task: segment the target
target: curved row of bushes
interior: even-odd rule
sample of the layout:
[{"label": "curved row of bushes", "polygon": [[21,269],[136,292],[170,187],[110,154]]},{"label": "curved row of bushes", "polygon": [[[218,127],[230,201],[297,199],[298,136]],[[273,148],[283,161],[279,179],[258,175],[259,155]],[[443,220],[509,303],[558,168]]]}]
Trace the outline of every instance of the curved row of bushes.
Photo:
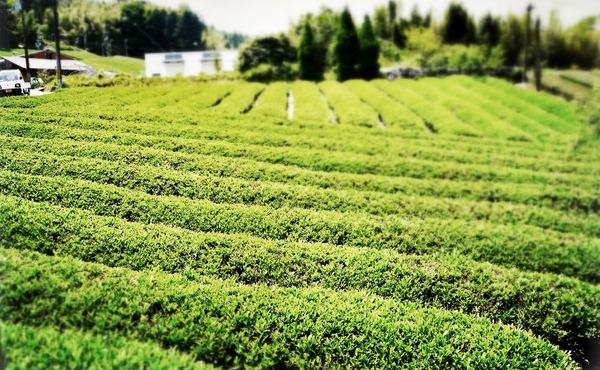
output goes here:
[{"label": "curved row of bushes", "polygon": [[547,342],[511,327],[453,312],[420,307],[358,292],[336,292],[315,287],[300,290],[257,286],[245,286],[207,279],[193,283],[182,275],[168,275],[157,271],[140,273],[125,269],[113,269],[68,258],[46,257],[37,254],[4,250],[5,262],[2,268],[3,282],[0,293],[5,298],[0,310],[1,320],[17,320],[29,326],[57,326],[63,329],[136,336],[139,340],[160,342],[163,347],[172,347],[193,354],[197,359],[225,367],[388,368],[476,368],[480,369],[525,368],[535,362],[539,367],[571,369],[576,367],[566,354]]},{"label": "curved row of bushes", "polygon": [[154,196],[135,191],[78,180],[25,175],[2,171],[0,175],[0,194],[18,196],[29,200],[89,210],[99,215],[120,217],[130,221],[149,223],[157,222],[201,232],[244,233],[269,239],[278,240],[315,242],[380,249],[391,249],[406,253],[422,254],[445,253],[458,253],[474,259],[527,270],[558,273],[590,281],[600,281],[600,244],[598,239],[574,234],[559,233],[524,225],[500,225],[483,222],[469,222],[437,219],[407,220],[401,217],[388,216],[384,218],[369,215],[324,211],[315,211],[293,208],[274,209],[269,207],[220,204],[204,201],[173,197]]},{"label": "curved row of bushes", "polygon": [[500,224],[527,224],[561,232],[578,233],[596,237],[600,236],[600,216],[594,214],[582,215],[557,211],[552,209],[499,202],[477,202],[460,199],[441,199],[436,197],[410,196],[399,194],[364,192],[349,189],[345,190],[325,189],[312,186],[294,185],[261,180],[250,180],[179,171],[125,162],[55,155],[21,150],[17,152],[0,149],[0,168],[23,174],[53,177],[70,177],[137,190],[153,195],[177,196],[220,203],[258,205],[279,208],[287,207],[328,211],[363,213],[378,215],[399,215],[405,218],[430,218],[464,220],[483,220]]},{"label": "curved row of bushes", "polygon": [[458,311],[527,329],[567,349],[584,349],[586,341],[600,338],[599,320],[600,288],[595,285],[555,275],[525,272],[503,268],[454,255],[407,255],[391,251],[291,242],[271,241],[242,234],[197,233],[158,224],[147,225],[128,222],[112,217],[98,217],[84,211],[35,203],[12,197],[1,197],[0,220],[11,228],[0,228],[0,245],[23,250],[31,250],[54,256],[68,256],[113,267],[124,267],[136,270],[159,270],[171,273],[186,272],[189,279],[206,276],[222,279],[232,279],[243,284],[260,284],[302,288],[316,285],[335,290],[362,290],[399,301],[410,301],[426,306]]},{"label": "curved row of bushes", "polygon": [[77,329],[56,329],[50,326],[46,327],[32,327],[19,324],[14,324],[0,321],[0,347],[2,351],[3,367],[12,370],[51,369],[69,368],[76,369],[129,369],[140,368],[156,370],[164,369],[199,370],[213,369],[212,366],[195,361],[192,356],[173,350],[165,350],[155,343],[145,343],[108,333],[94,334]]},{"label": "curved row of bushes", "polygon": [[10,136],[0,136],[0,146],[8,150],[45,152],[59,156],[75,156],[85,158],[89,157],[140,165],[151,165],[157,167],[224,177],[235,177],[248,180],[261,180],[291,184],[313,186],[330,189],[369,191],[421,196],[433,196],[495,202],[507,202],[546,207],[559,210],[577,212],[585,214],[596,213],[600,210],[600,191],[547,184],[518,184],[477,181],[465,181],[410,178],[315,171],[284,165],[258,162],[241,158],[230,158],[217,156],[174,153],[175,148],[168,146],[172,150],[152,149],[137,146],[106,144],[59,139],[38,139],[33,142],[29,139]]}]

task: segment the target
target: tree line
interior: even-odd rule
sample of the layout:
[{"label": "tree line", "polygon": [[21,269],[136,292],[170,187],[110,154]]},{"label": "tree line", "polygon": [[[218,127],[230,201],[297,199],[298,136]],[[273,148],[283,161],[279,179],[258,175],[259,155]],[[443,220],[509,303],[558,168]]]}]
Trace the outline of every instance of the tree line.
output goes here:
[{"label": "tree line", "polygon": [[[212,48],[236,48],[246,39],[242,34],[221,32],[205,24],[199,16],[186,6],[181,6],[177,9],[170,9],[153,5],[143,1],[133,0],[117,0],[117,4],[93,0],[59,0],[59,23],[61,42],[104,56],[121,55],[140,57],[149,52],[205,50]],[[30,49],[55,40],[52,6],[56,0],[20,0],[25,14],[25,38]],[[15,0],[0,0],[0,48],[16,48],[23,43],[21,15],[15,9]]]},{"label": "tree line", "polygon": [[[338,12],[326,7],[316,14],[306,14],[285,34],[254,39],[240,50],[239,70],[257,80],[301,78],[316,80],[322,79],[325,73],[332,72],[341,80],[352,78],[371,78],[380,63],[392,65],[400,62],[410,66],[455,68],[510,67],[533,64],[535,56],[533,41],[525,48],[525,39],[534,40],[533,19],[528,22],[524,14],[501,17],[487,14],[477,21],[460,3],[450,3],[441,22],[433,19],[430,12],[422,13],[415,4],[407,17],[402,17],[401,2],[389,0],[386,5],[376,7],[372,16],[366,16],[358,30],[348,9]],[[59,24],[62,42],[105,56],[120,55],[140,57],[149,52],[236,48],[246,40],[241,34],[221,32],[205,24],[199,16],[185,6],[174,9],[159,7],[140,0],[117,0],[117,4],[98,0],[21,0],[25,14],[25,38],[29,48],[33,49],[56,39],[53,26],[54,16],[51,7],[57,1],[59,5]],[[562,27],[557,14],[553,11],[547,24],[542,27],[539,38],[542,66],[552,68],[568,68],[574,66],[585,69],[600,67],[600,37],[596,27],[599,17],[590,17],[569,28]],[[15,48],[23,43],[21,15],[13,9],[17,0],[0,0],[0,48]]]},{"label": "tree line", "polygon": [[[265,81],[282,79],[289,80],[296,78],[314,81],[322,81],[328,67],[322,42],[315,33],[309,16],[304,21],[299,40],[296,47],[286,35],[272,36],[257,38],[241,50],[238,68],[249,80],[260,81]],[[336,78],[340,81],[351,79],[372,79],[379,76],[379,45],[370,18],[365,16],[362,26],[357,30],[349,10],[347,8],[339,15],[332,42],[333,47],[332,52],[335,57],[335,68]]]},{"label": "tree line", "polygon": [[[586,69],[600,67],[600,36],[595,24],[600,21],[600,16],[590,17],[569,28],[563,28],[555,11],[551,13],[548,24],[541,28],[536,36],[535,25],[541,20],[526,16],[524,8],[522,15],[510,14],[503,18],[488,13],[477,21],[461,3],[450,3],[441,22],[432,19],[431,12],[421,13],[416,5],[412,8],[408,17],[401,17],[401,2],[389,1],[387,5],[376,7],[371,17],[366,16],[360,29],[356,31],[348,8],[339,13],[329,8],[323,8],[319,13],[303,15],[287,34],[255,39],[241,51],[239,68],[251,79],[290,78],[295,74],[303,79],[320,80],[326,71],[333,71],[339,81],[354,78],[373,78],[373,71],[379,68],[377,62],[393,65],[402,62],[408,65],[431,68],[491,68],[523,66],[525,61],[531,67],[535,62],[537,44],[542,67],[555,68],[565,68],[576,67]],[[269,57],[270,46],[284,51],[271,61]]]}]

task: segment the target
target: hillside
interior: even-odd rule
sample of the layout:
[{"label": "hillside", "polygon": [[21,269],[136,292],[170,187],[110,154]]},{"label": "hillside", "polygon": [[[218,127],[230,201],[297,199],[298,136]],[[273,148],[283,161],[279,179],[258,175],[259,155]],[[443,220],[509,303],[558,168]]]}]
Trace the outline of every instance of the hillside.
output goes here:
[{"label": "hillside", "polygon": [[[30,362],[49,365],[42,352],[27,350],[64,332],[91,352],[82,365],[101,355],[99,337],[108,339],[110,352],[130,345],[132,363],[149,364],[148,352],[173,368],[199,366],[275,368],[531,368],[571,369],[594,359],[600,339],[600,151],[596,143],[580,144],[585,125],[573,106],[550,95],[520,89],[500,80],[458,77],[389,82],[385,80],[311,83],[305,82],[263,84],[236,82],[144,87],[74,88],[39,97],[0,99],[0,275],[0,331],[11,334],[6,360],[18,364],[28,352]],[[24,330],[31,339],[13,334]]]}]

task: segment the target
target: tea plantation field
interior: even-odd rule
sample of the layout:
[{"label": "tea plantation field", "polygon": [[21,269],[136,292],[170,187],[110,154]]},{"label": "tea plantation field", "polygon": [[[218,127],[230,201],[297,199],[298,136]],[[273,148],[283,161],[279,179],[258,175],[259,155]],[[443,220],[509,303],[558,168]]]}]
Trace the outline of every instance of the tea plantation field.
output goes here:
[{"label": "tea plantation field", "polygon": [[147,87],[73,88],[40,97],[0,99],[0,358],[8,368],[330,368],[567,369],[597,365],[600,338],[600,152],[597,141],[580,141],[585,122],[572,105],[549,95],[522,90],[500,80],[457,77],[411,81],[254,83],[228,82],[196,84],[181,82]]}]

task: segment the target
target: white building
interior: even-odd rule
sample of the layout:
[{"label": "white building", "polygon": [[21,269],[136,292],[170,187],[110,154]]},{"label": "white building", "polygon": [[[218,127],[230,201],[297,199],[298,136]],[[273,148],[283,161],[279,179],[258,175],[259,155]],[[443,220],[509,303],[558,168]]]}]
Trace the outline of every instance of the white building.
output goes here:
[{"label": "white building", "polygon": [[187,76],[196,76],[202,73],[209,74],[214,74],[220,71],[230,72],[236,70],[238,57],[238,50],[226,50],[224,51],[177,52],[163,53],[151,53],[145,54],[145,69],[147,78],[156,76],[163,77],[174,77],[178,75]]}]

